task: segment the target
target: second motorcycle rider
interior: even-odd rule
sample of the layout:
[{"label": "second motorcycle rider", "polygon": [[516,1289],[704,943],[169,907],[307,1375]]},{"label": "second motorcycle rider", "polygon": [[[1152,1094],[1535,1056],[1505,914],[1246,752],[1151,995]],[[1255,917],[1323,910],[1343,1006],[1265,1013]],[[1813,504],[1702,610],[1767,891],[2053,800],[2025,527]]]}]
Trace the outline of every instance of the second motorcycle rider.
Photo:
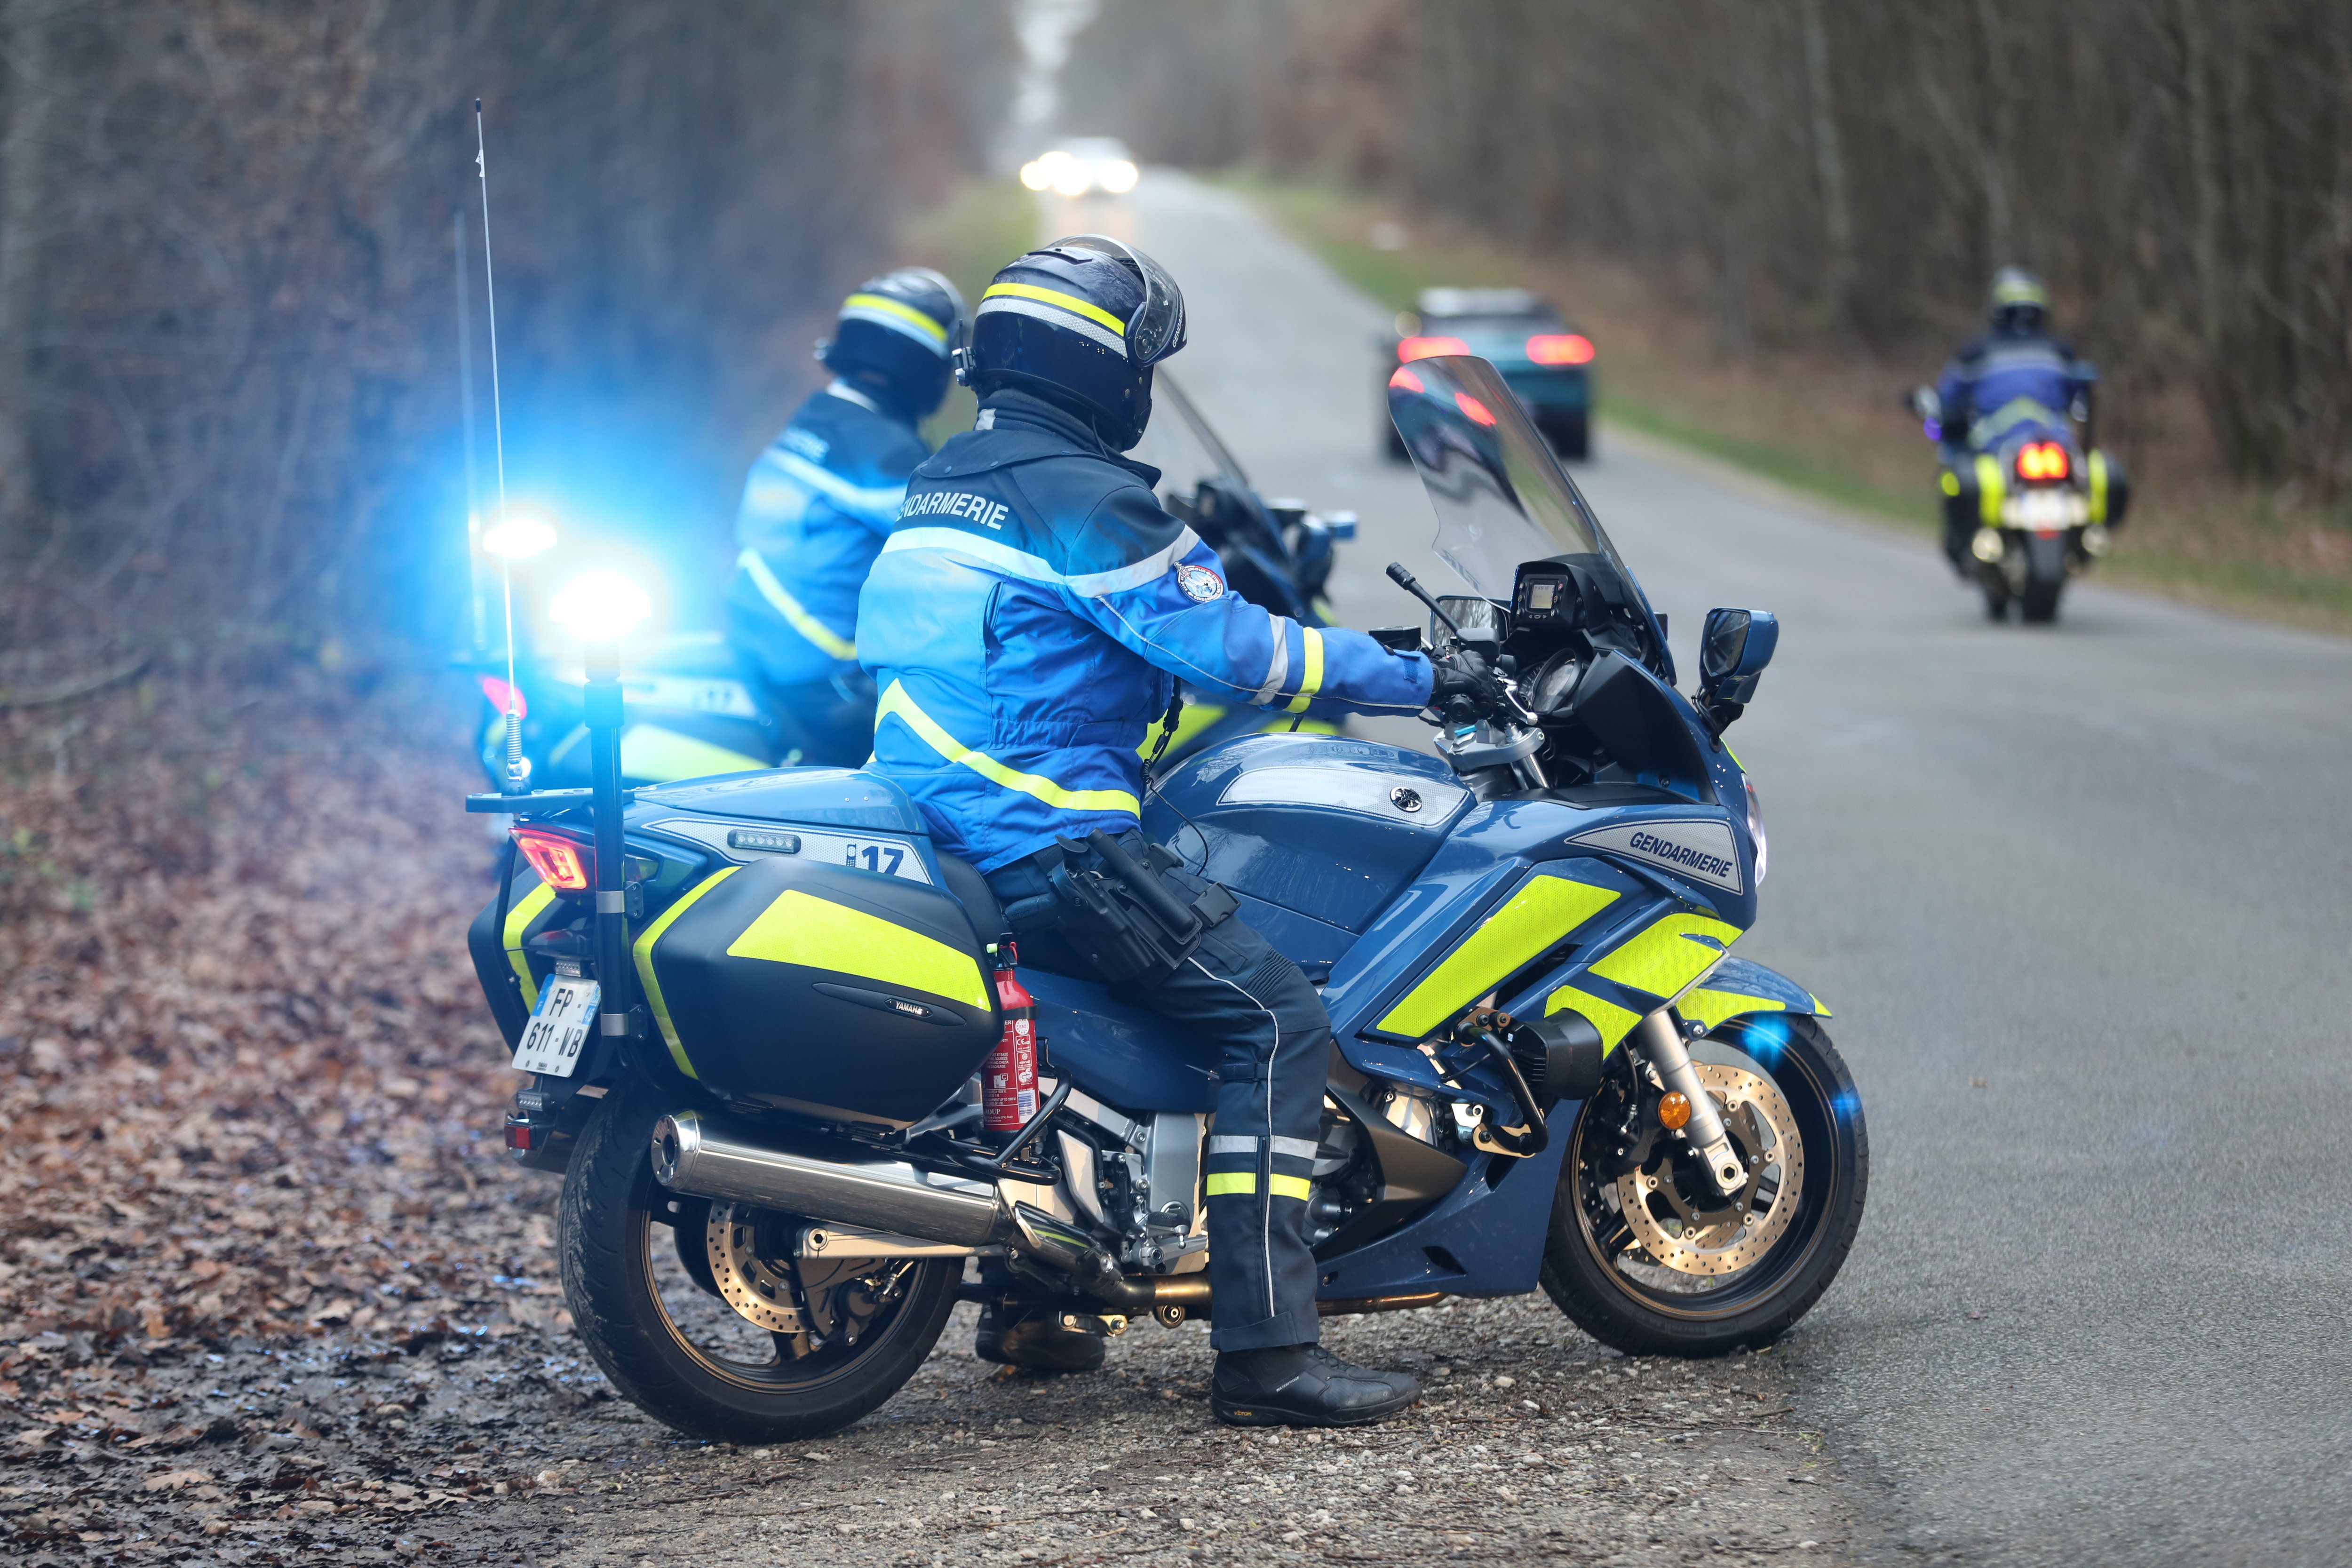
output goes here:
[{"label": "second motorcycle rider", "polygon": [[763,684],[786,762],[857,767],[867,756],[874,697],[854,646],[858,592],[897,516],[909,471],[929,454],[918,427],[942,402],[964,325],[964,302],[950,280],[926,268],[908,267],[872,279],[844,300],[833,338],[819,346],[819,357],[836,379],[808,399],[750,470],[737,520],[738,569],[727,591],[729,634],[748,673]]},{"label": "second motorcycle rider", "polygon": [[[1213,1410],[1234,1423],[1338,1425],[1382,1420],[1420,1397],[1412,1377],[1352,1366],[1318,1347],[1316,1265],[1302,1231],[1331,1033],[1319,996],[1299,969],[1234,913],[1234,900],[1140,838],[1141,748],[1180,677],[1226,700],[1303,712],[1311,698],[1361,712],[1409,713],[1486,677],[1389,649],[1355,630],[1306,628],[1230,593],[1219,557],[1155,500],[1158,471],[1119,456],[1139,439],[1150,413],[1152,367],[1185,344],[1184,302],[1172,279],[1150,258],[1114,240],[1080,235],[1025,254],[999,272],[981,300],[961,374],[982,397],[977,423],[919,467],[859,603],[857,652],[880,689],[872,764],[912,796],[941,847],[974,863],[1002,901],[1028,965],[1098,978],[1223,1046],[1220,1084],[1205,1171],[1213,1288]],[[984,1310],[979,1352],[992,1360],[1068,1371],[1100,1363],[1100,1340],[1020,1317],[1001,1301]],[[1072,871],[1115,871],[1119,849],[1150,870],[1124,885],[1115,874],[1073,880]]]}]

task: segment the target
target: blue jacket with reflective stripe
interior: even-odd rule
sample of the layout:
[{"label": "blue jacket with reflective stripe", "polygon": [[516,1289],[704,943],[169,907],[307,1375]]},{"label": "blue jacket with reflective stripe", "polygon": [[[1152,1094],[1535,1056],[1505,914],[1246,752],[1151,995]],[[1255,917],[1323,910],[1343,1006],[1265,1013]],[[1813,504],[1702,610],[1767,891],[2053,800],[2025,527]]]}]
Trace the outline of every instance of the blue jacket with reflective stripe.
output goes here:
[{"label": "blue jacket with reflective stripe", "polygon": [[1010,390],[987,398],[975,430],[953,437],[915,472],[898,523],[865,586],[857,625],[858,655],[880,689],[873,766],[909,792],[942,847],[990,870],[1095,827],[1115,835],[1138,826],[1142,743],[1181,678],[1225,700],[1303,712],[1309,698],[1354,712],[1411,713],[1426,704],[1432,674],[1423,656],[1391,652],[1356,630],[1306,628],[1230,593],[1217,555],[1153,497],[1158,471],[1109,452],[1086,426],[1041,400]]},{"label": "blue jacket with reflective stripe", "polygon": [[737,518],[738,569],[728,588],[729,619],[736,641],[773,683],[790,685],[824,680],[854,670],[858,595],[903,500],[908,475],[929,453],[915,428],[884,413],[860,390],[838,381],[810,397],[750,470]]},{"label": "blue jacket with reflective stripe", "polygon": [[2068,412],[2077,392],[2089,382],[2084,368],[2063,342],[2048,337],[1992,334],[1965,345],[1940,374],[1937,388],[1945,414],[1942,422],[1946,445],[1989,451],[2003,445],[2006,437],[2023,426],[2034,433],[2067,434]]}]

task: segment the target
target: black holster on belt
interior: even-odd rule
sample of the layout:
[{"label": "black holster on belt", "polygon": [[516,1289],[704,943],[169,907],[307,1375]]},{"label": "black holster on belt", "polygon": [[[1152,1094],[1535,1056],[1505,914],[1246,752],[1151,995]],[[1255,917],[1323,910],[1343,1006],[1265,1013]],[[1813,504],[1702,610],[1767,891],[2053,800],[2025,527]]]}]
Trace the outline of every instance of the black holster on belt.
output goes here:
[{"label": "black holster on belt", "polygon": [[1140,864],[1118,842],[1097,829],[1086,840],[1058,839],[1059,864],[1048,868],[1047,878],[1059,906],[1055,931],[1109,984],[1147,989],[1166,980],[1198,946],[1204,933],[1237,911],[1237,900],[1225,888],[1213,884],[1190,904],[1176,897],[1160,874],[1181,864],[1172,853],[1159,846],[1150,846]]}]

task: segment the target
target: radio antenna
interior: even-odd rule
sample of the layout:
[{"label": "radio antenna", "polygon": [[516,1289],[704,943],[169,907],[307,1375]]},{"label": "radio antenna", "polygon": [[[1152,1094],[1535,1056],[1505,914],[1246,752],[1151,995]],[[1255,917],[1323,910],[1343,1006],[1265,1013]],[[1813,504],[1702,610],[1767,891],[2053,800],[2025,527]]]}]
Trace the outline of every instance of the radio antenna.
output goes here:
[{"label": "radio antenna", "polygon": [[457,311],[457,331],[467,541],[471,649],[478,660],[487,649],[487,615],[480,559],[482,546],[477,459],[477,417],[474,396],[472,338],[465,216],[461,207],[452,214]]},{"label": "radio antenna", "polygon": [[[494,450],[499,523],[507,521],[507,495],[503,457],[502,414],[495,311],[495,294],[482,100],[476,98],[478,144],[477,166],[483,213],[487,319],[493,398]],[[506,763],[505,794],[521,794],[527,788],[520,752],[519,693],[516,684],[514,626],[510,557],[500,552],[506,659]]]}]

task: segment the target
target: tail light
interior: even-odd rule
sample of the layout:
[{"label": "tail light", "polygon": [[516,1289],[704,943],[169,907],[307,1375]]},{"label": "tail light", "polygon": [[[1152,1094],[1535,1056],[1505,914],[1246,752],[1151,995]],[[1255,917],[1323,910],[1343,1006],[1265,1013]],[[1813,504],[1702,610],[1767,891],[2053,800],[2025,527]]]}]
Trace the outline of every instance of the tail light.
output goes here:
[{"label": "tail light", "polygon": [[527,700],[520,689],[495,676],[485,674],[478,677],[478,683],[485,697],[496,711],[503,715],[508,711],[510,698],[513,710],[519,718],[528,718]]},{"label": "tail light", "polygon": [[2045,441],[2026,444],[2019,448],[2015,460],[2016,472],[2021,479],[2031,481],[2064,480],[2069,477],[2071,466],[2067,449],[2061,443]]},{"label": "tail light", "polygon": [[1400,366],[1390,377],[1389,385],[1416,394],[1425,393],[1425,385],[1418,375]]},{"label": "tail light", "polygon": [[1491,427],[1496,424],[1496,416],[1483,402],[1465,392],[1457,392],[1454,401],[1464,415],[1479,426]]},{"label": "tail light", "polygon": [[1582,365],[1594,359],[1594,348],[1591,341],[1580,333],[1535,335],[1528,339],[1525,345],[1528,358],[1535,363],[1549,365]]},{"label": "tail light", "polygon": [[1465,340],[1449,336],[1408,336],[1400,341],[1397,351],[1400,363],[1408,363],[1419,359],[1444,355],[1466,355],[1470,351]]},{"label": "tail light", "polygon": [[517,827],[511,835],[520,852],[547,886],[560,891],[586,891],[594,883],[594,855],[592,847],[553,831]]}]

